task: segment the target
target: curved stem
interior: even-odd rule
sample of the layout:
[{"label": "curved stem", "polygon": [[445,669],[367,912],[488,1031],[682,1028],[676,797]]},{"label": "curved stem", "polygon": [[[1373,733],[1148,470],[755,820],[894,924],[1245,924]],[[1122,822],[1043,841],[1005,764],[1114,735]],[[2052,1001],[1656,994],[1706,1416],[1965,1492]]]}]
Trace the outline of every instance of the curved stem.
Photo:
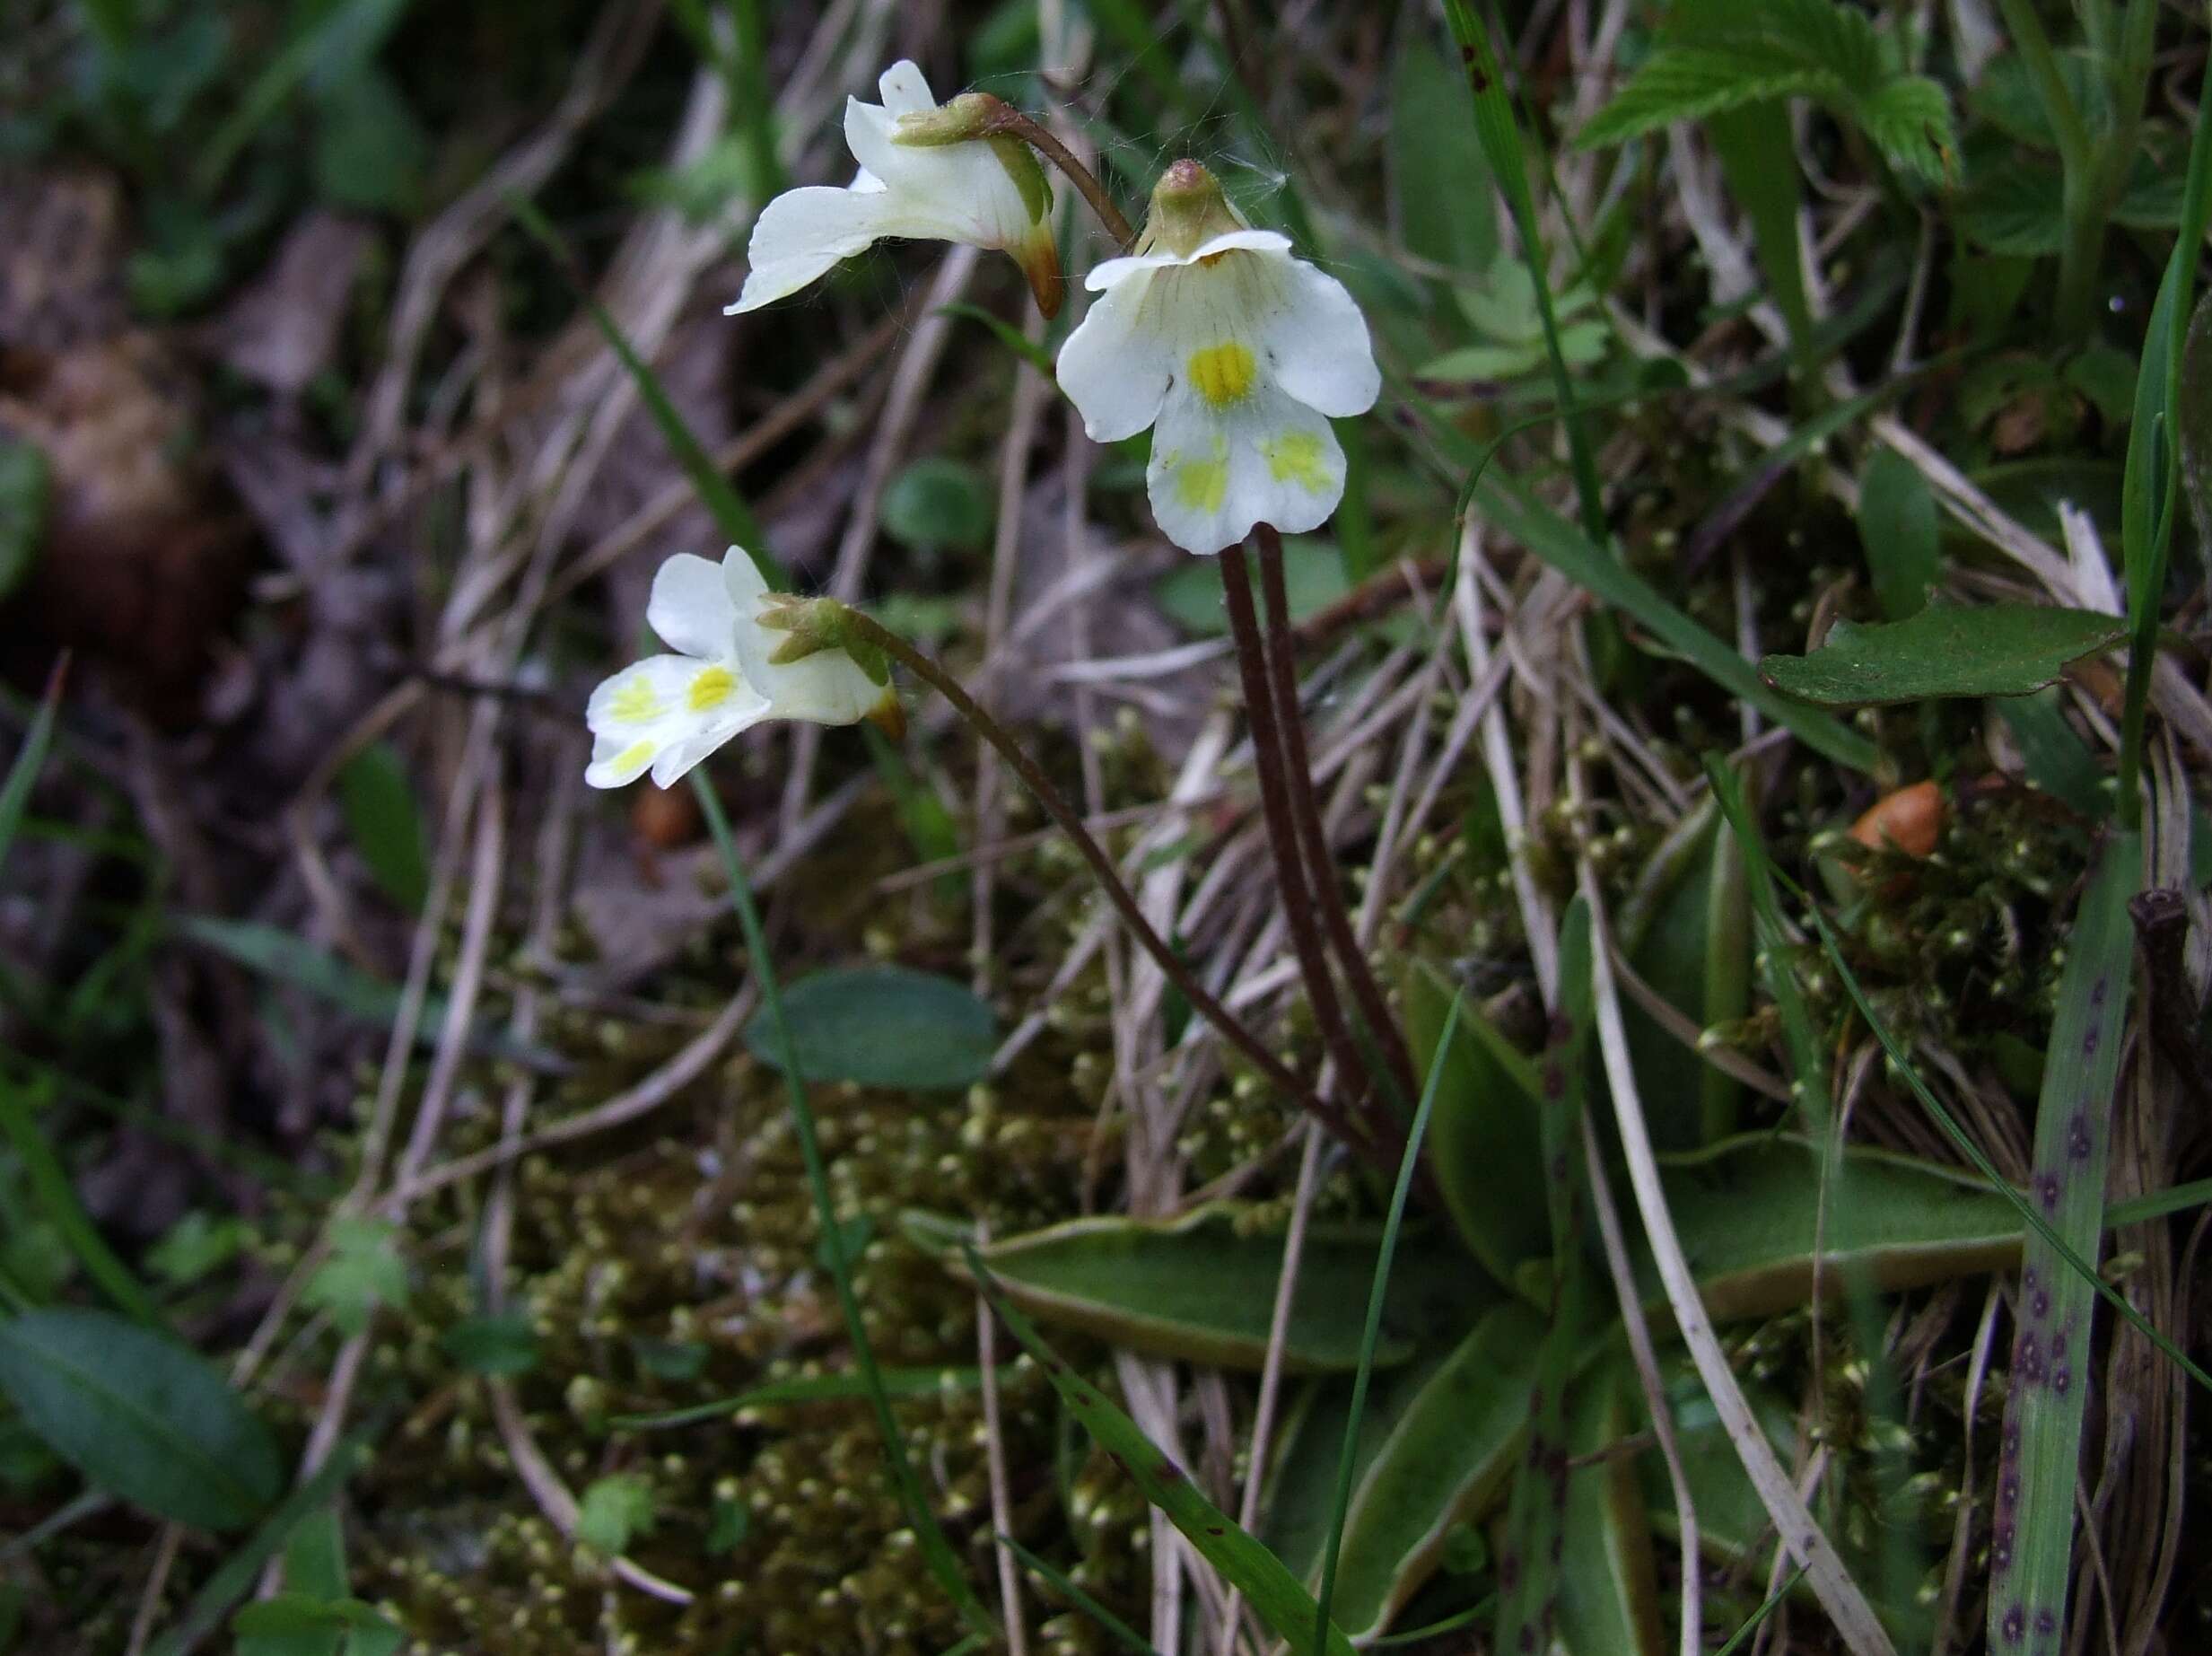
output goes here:
[{"label": "curved stem", "polygon": [[1204,987],[1149,922],[1112,861],[1064,797],[1011,735],[934,659],[861,611],[844,606],[844,615],[852,635],[883,651],[939,692],[998,752],[1073,844],[1099,879],[1108,898],[1141,946],[1195,1010],[1282,1092],[1351,1143],[1342,1114],[1324,1103]]},{"label": "curved stem", "polygon": [[990,129],[1020,139],[1050,161],[1081,194],[1103,225],[1126,252],[1134,248],[1135,232],[1106,191],[1101,180],[1042,124],[1010,104],[994,100],[998,104],[990,119]]},{"label": "curved stem", "polygon": [[1410,1107],[1420,1092],[1412,1058],[1349,919],[1313,780],[1298,697],[1296,653],[1290,628],[1281,535],[1271,524],[1261,523],[1255,529],[1265,603],[1267,654],[1289,795],[1308,884],[1329,942],[1373,1039],[1380,1048],[1404,1106]]}]

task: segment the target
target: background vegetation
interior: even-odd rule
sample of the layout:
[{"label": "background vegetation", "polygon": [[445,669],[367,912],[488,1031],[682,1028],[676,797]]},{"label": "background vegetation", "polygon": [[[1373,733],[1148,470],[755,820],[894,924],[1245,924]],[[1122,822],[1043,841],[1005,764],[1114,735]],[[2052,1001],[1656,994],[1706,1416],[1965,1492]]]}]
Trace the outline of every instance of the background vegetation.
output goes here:
[{"label": "background vegetation", "polygon": [[[1388,4],[689,0],[11,0],[0,20],[0,1651],[871,1652],[1344,1649],[2181,1652],[2212,1641],[2201,1260],[2208,1182],[2208,327],[2191,325],[2211,165],[2199,135],[2208,17],[2178,0],[1547,0]],[[1305,1076],[1323,1047],[1290,959],[1214,570],[1163,543],[1143,503],[1144,440],[1095,450],[1045,372],[1055,342],[1010,262],[937,246],[881,248],[773,311],[727,320],[758,206],[787,184],[848,180],[837,112],[900,56],[1047,118],[1133,215],[1167,161],[1193,154],[1362,302],[1386,379],[1333,523],[1286,549],[1311,749],[1344,894],[1426,1082],[1393,1118],[1419,1155],[1354,1156],[1216,1039],[1122,932],[1080,861],[976,735],[910,683],[908,736],[765,726],[717,758],[709,792],[587,792],[583,696],[638,644],[653,567],[737,533],[935,653],[1028,739],[1190,965]],[[1115,250],[1063,189],[1062,258],[1075,276]]]}]

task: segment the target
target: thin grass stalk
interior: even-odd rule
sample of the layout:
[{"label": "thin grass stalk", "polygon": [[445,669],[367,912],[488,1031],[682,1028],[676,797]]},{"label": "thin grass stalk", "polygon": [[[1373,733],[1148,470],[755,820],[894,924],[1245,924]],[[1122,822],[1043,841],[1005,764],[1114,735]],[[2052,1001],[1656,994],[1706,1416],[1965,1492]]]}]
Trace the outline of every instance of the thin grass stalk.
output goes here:
[{"label": "thin grass stalk", "polygon": [[778,980],[747,874],[726,816],[703,770],[693,772],[693,785],[730,881],[731,905],[739,918],[786,1084],[790,1113],[821,1231],[820,1249],[833,1280],[850,1342],[881,1436],[890,1477],[930,1571],[975,1635],[988,1642],[999,1636],[995,1623],[965,1577],[957,1557],[930,1508],[904,1443],[861,1314],[843,1229],[839,1224],[795,1039],[785,1015]]},{"label": "thin grass stalk", "polygon": [[114,1252],[83,1205],[65,1166],[40,1129],[36,1111],[52,1100],[52,1083],[43,1081],[20,1091],[11,1081],[0,1076],[0,1138],[13,1149],[34,1202],[88,1275],[123,1312],[144,1326],[167,1333],[168,1325],[157,1305],[124,1261]]},{"label": "thin grass stalk", "polygon": [[[2024,1252],[1992,1532],[1987,1626],[1991,1651],[2057,1656],[2067,1621],[2081,1440],[2088,1392],[2094,1292],[2041,1237],[2030,1237]],[[2132,974],[2134,933],[2127,905],[2142,882],[2142,842],[2137,834],[2118,834],[2107,845],[2069,934],[2039,1099],[2032,1194],[2049,1222],[2087,1265],[2094,1266],[2102,1239],[2111,1125]]]},{"label": "thin grass stalk", "polygon": [[1084,1590],[1054,1564],[1030,1550],[1010,1536],[1001,1533],[995,1538],[999,1545],[1018,1558],[1025,1566],[1097,1622],[1115,1641],[1141,1656],[1160,1656],[1155,1646]]},{"label": "thin grass stalk", "polygon": [[1114,863],[1071,804],[1017,740],[936,660],[860,610],[845,608],[843,620],[856,640],[874,646],[908,669],[948,700],[956,712],[992,746],[1074,846],[1098,879],[1108,899],[1138,942],[1197,1013],[1242,1054],[1270,1083],[1355,1146],[1362,1142],[1344,1115],[1317,1097],[1202,985],[1151,924]]},{"label": "thin grass stalk", "polygon": [[1370,1097],[1369,1069],[1347,1025],[1315,915],[1323,899],[1312,889],[1299,841],[1285,769],[1281,730],[1242,544],[1221,551],[1218,559],[1253,743],[1263,819],[1281,894],[1283,916],[1324,1044],[1335,1064],[1340,1082],[1355,1100]]},{"label": "thin grass stalk", "polygon": [[1610,542],[1595,453],[1573,392],[1571,374],[1565,358],[1517,119],[1489,31],[1466,0],[1446,0],[1447,18],[1460,51],[1473,100],[1477,136],[1491,171],[1508,203],[1534,289],[1540,322],[1560,412],[1563,420],[1584,532],[1600,548]]},{"label": "thin grass stalk", "polygon": [[1255,526],[1265,616],[1265,647],[1286,786],[1298,844],[1306,863],[1307,884],[1322,918],[1325,941],[1333,951],[1373,1042],[1380,1048],[1402,1103],[1416,1097],[1419,1088],[1411,1055],[1352,927],[1342,894],[1314,783],[1298,694],[1296,644],[1290,625],[1281,534],[1271,524]]},{"label": "thin grass stalk", "polygon": [[1585,1187],[1575,1153],[1586,1109],[1588,1043],[1593,1026],[1589,914],[1578,897],[1561,923],[1559,988],[1538,1074],[1544,1101],[1538,1121],[1552,1252],[1548,1326],[1530,1402],[1530,1441],[1508,1500],[1505,1548],[1499,1566],[1500,1596],[1492,1648],[1499,1652],[1548,1648],[1555,1630],[1569,1497],[1569,1392],[1586,1335],[1594,1287],[1581,1241]]},{"label": "thin grass stalk", "polygon": [[1458,1023],[1463,997],[1454,995],[1407,1137],[1381,1237],[1343,1434],[1329,1528],[1324,1549],[1315,1617],[1313,1649],[1325,1650],[1342,1537],[1356,1473],[1359,1436],[1386,1295],[1387,1284],[1421,1149],[1445,1067],[1444,1061]]}]

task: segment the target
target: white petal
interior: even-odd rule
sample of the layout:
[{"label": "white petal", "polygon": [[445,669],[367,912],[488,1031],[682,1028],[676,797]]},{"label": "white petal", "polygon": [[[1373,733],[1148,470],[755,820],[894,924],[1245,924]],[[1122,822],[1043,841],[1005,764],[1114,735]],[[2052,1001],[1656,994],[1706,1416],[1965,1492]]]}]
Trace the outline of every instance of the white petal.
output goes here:
[{"label": "white petal", "polygon": [[595,740],[592,758],[584,775],[588,785],[604,789],[624,786],[642,775],[663,749],[660,743],[648,737],[624,741],[605,735]]},{"label": "white petal", "polygon": [[1147,327],[1149,278],[1115,285],[1091,304],[1084,319],[1063,343],[1055,365],[1058,381],[1083,417],[1087,433],[1094,442],[1106,442],[1126,438],[1153,424],[1176,367],[1176,342],[1158,326]]},{"label": "white petal", "polygon": [[1103,292],[1141,270],[1185,267],[1216,257],[1224,252],[1242,250],[1268,253],[1286,253],[1291,246],[1290,240],[1278,232],[1246,229],[1225,232],[1208,241],[1186,255],[1159,252],[1124,256],[1101,262],[1086,276],[1086,287]]},{"label": "white petal", "polygon": [[1325,415],[1342,417],[1362,414],[1373,406],[1380,390],[1380,378],[1363,315],[1342,283],[1303,260],[1289,259],[1281,309],[1267,323],[1266,344],[1278,382],[1290,396]]},{"label": "white petal", "polygon": [[896,117],[880,107],[848,99],[844,127],[847,143],[864,171],[883,182],[886,215],[875,233],[952,241],[995,250],[1011,246],[1027,232],[1033,221],[1019,189],[989,145],[980,141],[940,145],[902,145],[896,141]]},{"label": "white petal", "polygon": [[678,554],[666,560],[655,575],[647,609],[647,621],[656,634],[675,651],[709,662],[729,657],[737,616],[722,572],[708,560],[692,554]]},{"label": "white petal", "polygon": [[913,61],[902,59],[885,71],[879,79],[879,85],[883,108],[894,116],[927,111],[939,107],[923,74]]},{"label": "white petal", "polygon": [[740,688],[741,692],[711,712],[692,715],[665,745],[651,765],[652,781],[663,789],[671,785],[707,757],[745,730],[773,715],[766,699]]},{"label": "white petal", "polygon": [[605,738],[617,748],[642,738],[659,738],[666,734],[667,722],[683,707],[693,679],[707,663],[688,655],[663,654],[639,661],[601,682],[593,691],[586,709],[586,723],[596,738]]},{"label": "white petal", "polygon": [[794,662],[779,664],[769,659],[791,636],[788,632],[762,626],[756,618],[769,589],[764,576],[741,548],[732,547],[726,554],[721,569],[726,590],[739,617],[734,640],[735,660],[746,681],[766,696],[771,717],[803,720],[829,724],[850,724],[866,716],[890,693],[887,686],[876,684],[846,653],[825,650]]},{"label": "white petal", "polygon": [[1213,405],[1185,383],[1173,388],[1159,413],[1147,486],[1156,520],[1171,542],[1193,553],[1210,556],[1241,542],[1259,521],[1268,522],[1286,533],[1305,532],[1325,522],[1341,498],[1344,469],[1342,451],[1325,420],[1267,383],[1224,407]]},{"label": "white petal", "polygon": [[800,290],[844,258],[859,253],[891,231],[892,202],[879,180],[873,189],[809,187],[788,191],[771,201],[754,224],[748,249],[748,273],[739,300],[724,314],[741,314]]}]

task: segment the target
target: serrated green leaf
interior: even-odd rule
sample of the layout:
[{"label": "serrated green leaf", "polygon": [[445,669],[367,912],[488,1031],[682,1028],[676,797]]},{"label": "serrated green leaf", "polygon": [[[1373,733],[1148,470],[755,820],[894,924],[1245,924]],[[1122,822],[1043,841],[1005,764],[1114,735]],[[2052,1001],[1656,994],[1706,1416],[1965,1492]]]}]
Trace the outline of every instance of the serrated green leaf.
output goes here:
[{"label": "serrated green leaf", "polygon": [[307,1283],[302,1293],[303,1303],[328,1311],[334,1323],[346,1334],[362,1332],[378,1308],[404,1308],[409,1293],[407,1265],[398,1251],[396,1227],[381,1221],[348,1217],[331,1222],[329,1255]]},{"label": "serrated green leaf", "polygon": [[1753,47],[1708,45],[1664,47],[1577,134],[1575,146],[1583,150],[1614,145],[1678,121],[1697,119],[1759,101],[1800,95],[1840,96],[1843,86],[1832,72]]},{"label": "serrated green leaf", "polygon": [[[1282,1230],[1241,1204],[1214,1202],[1167,1221],[1106,1216],[1079,1219],[993,1242],[980,1251],[1002,1295],[1041,1319],[1151,1354],[1256,1371],[1265,1358],[1283,1252]],[[1380,1235],[1371,1224],[1315,1224],[1307,1233],[1284,1345],[1283,1363],[1290,1372],[1349,1371],[1358,1361],[1366,1289],[1372,1280]],[[1430,1330],[1459,1327],[1493,1296],[1452,1243],[1427,1237],[1401,1249],[1376,1360],[1384,1364],[1405,1362]],[[958,1271],[969,1231],[957,1222],[910,1213],[901,1222],[906,1237]]]},{"label": "serrated green leaf", "polygon": [[[964,986],[946,977],[897,967],[871,967],[821,972],[787,986],[783,1004],[797,1049],[797,1061],[808,1080],[913,1091],[958,1091],[984,1079],[998,1043],[998,1026],[991,1008]],[[783,1066],[778,1044],[765,1012],[748,1022],[743,1038],[756,1057],[778,1070]]]},{"label": "serrated green leaf", "polygon": [[2026,604],[1998,604],[1973,608],[1953,606],[1928,608],[1902,621],[1883,624],[1837,623],[1822,647],[1805,655],[1768,655],[1759,663],[1762,679],[1783,693],[1824,706],[1884,705],[1926,699],[2025,695],[2056,682],[2068,664],[2112,646],[2126,634],[2121,619],[2100,612]]},{"label": "serrated green leaf", "polygon": [[653,1490],[644,1477],[617,1473],[598,1478],[586,1488],[579,1502],[576,1534],[578,1541],[608,1556],[620,1555],[635,1538],[651,1534],[657,1523]]},{"label": "serrated green leaf", "polygon": [[258,1517],[281,1491],[284,1476],[273,1438],[220,1373],[201,1356],[167,1336],[116,1315],[87,1309],[58,1308],[23,1313],[0,1325],[0,1385],[28,1426],[92,1482],[125,1500],[170,1520],[218,1530],[240,1528]]},{"label": "serrated green leaf", "polygon": [[1868,136],[1897,169],[1933,183],[1941,183],[1951,175],[1957,149],[1957,138],[1948,96],[1941,85],[1923,75],[1906,75],[1891,80],[1856,101],[1852,109]]}]

